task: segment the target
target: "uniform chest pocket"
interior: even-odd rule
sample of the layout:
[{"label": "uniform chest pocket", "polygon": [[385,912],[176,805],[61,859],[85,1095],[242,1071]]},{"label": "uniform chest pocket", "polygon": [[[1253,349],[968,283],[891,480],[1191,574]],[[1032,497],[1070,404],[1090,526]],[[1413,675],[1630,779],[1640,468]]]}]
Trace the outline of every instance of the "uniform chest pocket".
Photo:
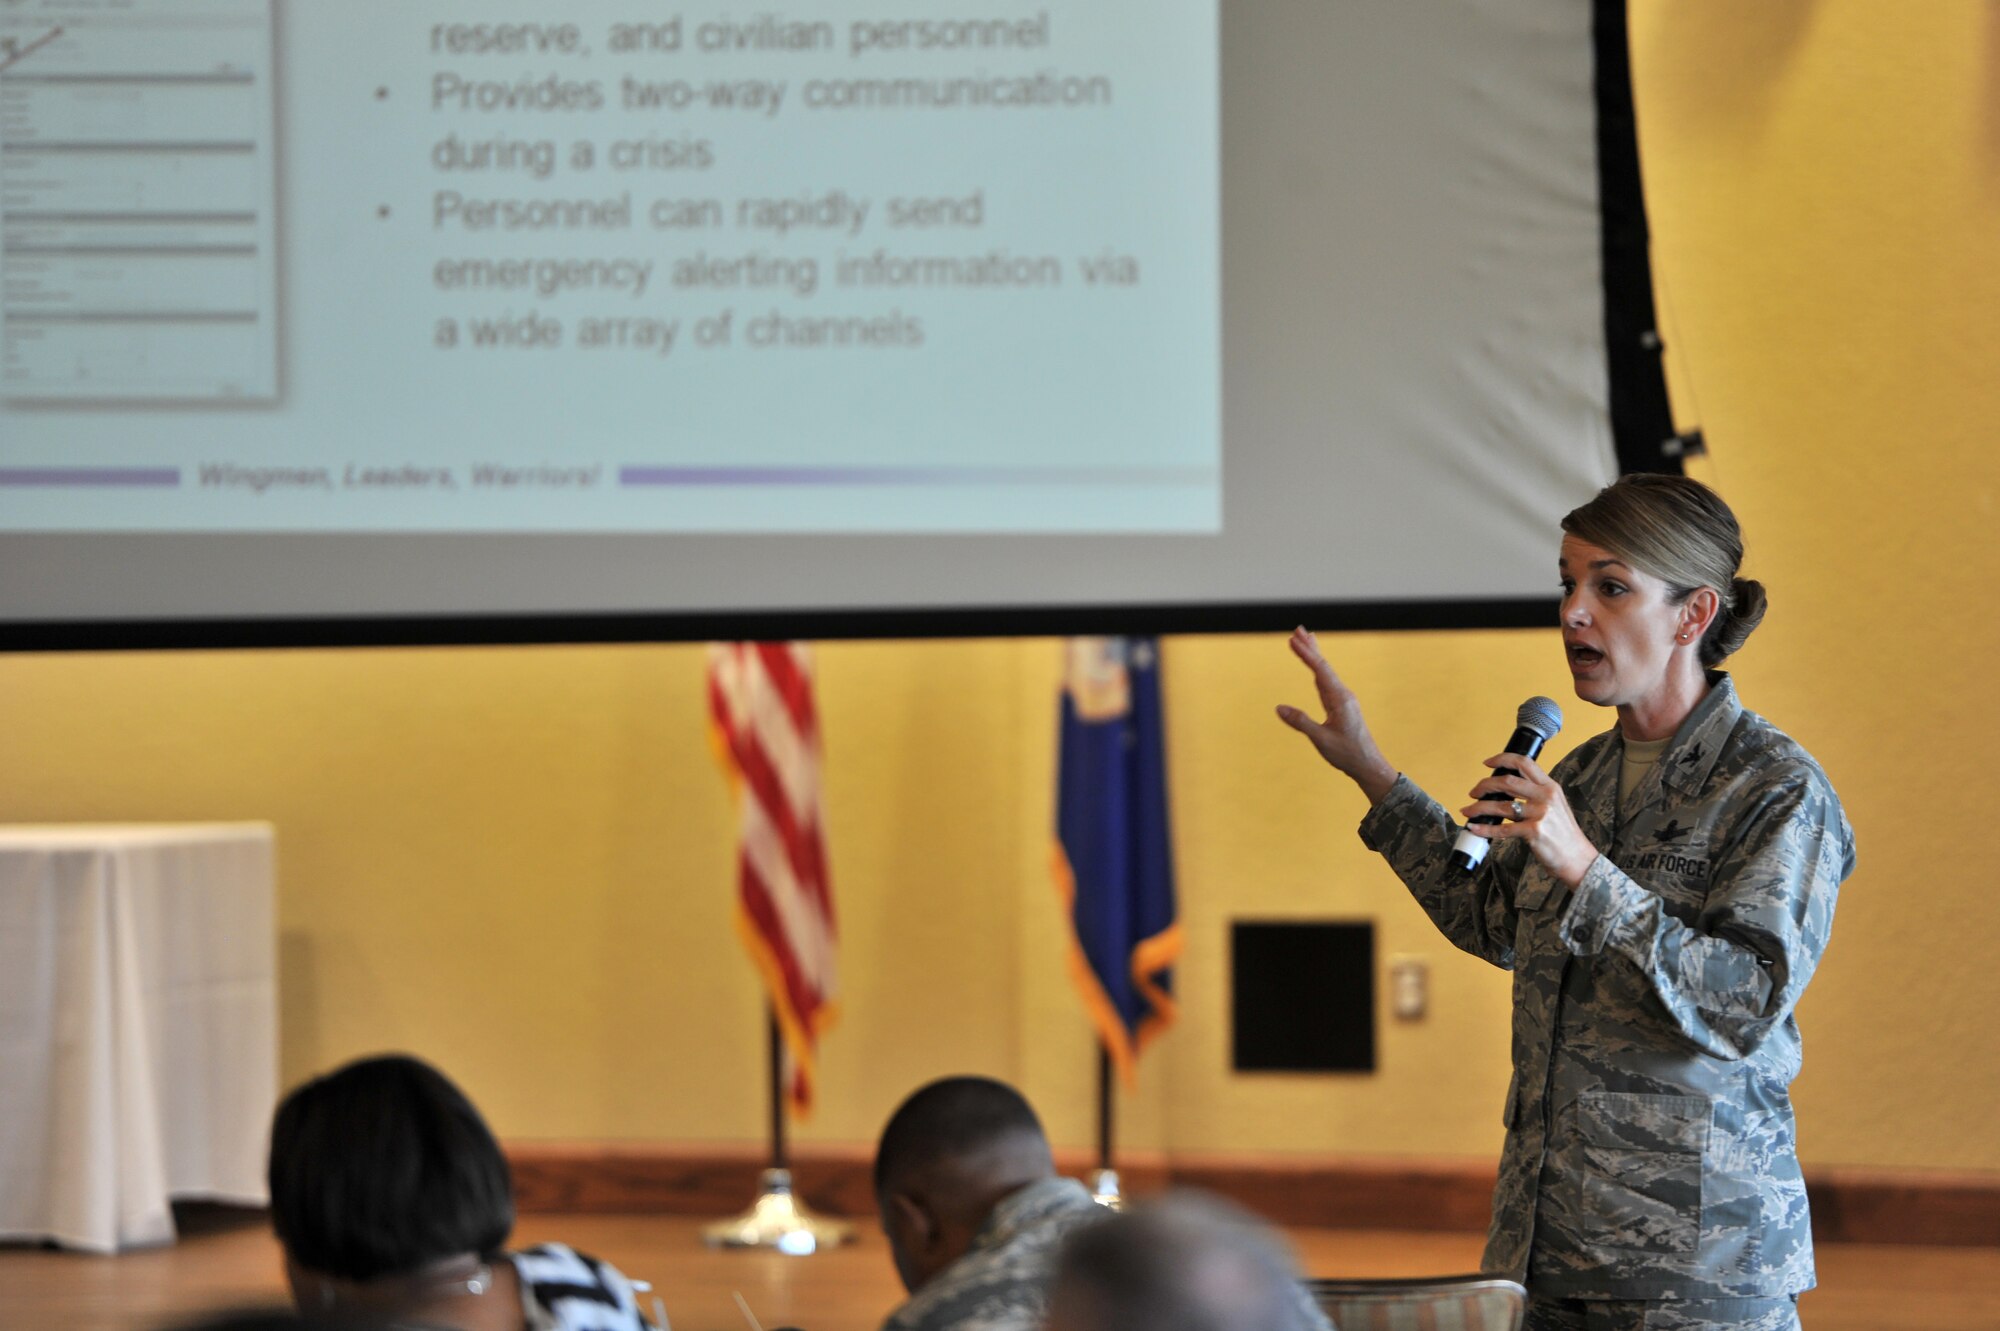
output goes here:
[{"label": "uniform chest pocket", "polygon": [[1583,1158],[1583,1214],[1593,1229],[1592,1242],[1619,1249],[1666,1253],[1690,1253],[1697,1248],[1701,1219],[1702,1165],[1710,1128],[1711,1104],[1704,1097],[1587,1091],[1578,1100],[1578,1128]]}]

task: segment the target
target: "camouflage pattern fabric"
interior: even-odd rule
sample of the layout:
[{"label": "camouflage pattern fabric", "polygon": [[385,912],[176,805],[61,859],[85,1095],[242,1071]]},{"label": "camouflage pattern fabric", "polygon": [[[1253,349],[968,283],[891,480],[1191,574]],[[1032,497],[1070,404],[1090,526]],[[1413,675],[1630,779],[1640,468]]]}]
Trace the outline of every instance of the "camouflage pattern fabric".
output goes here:
[{"label": "camouflage pattern fabric", "polygon": [[1739,703],[1728,676],[1712,671],[1710,689],[1620,811],[1616,795],[1623,746],[1616,729],[1588,740],[1553,769],[1584,833],[1601,852],[1573,893],[1556,881],[1520,840],[1503,840],[1472,875],[1450,867],[1450,815],[1404,777],[1361,824],[1363,842],[1383,854],[1450,942],[1513,973],[1512,1078],[1502,1116],[1507,1130],[1484,1266],[1550,1298],[1611,1300],[1756,1299],[1795,1294],[1814,1285],[1809,1221],[1788,1088],[1800,1068],[1801,1042],[1793,1011],[1827,944],[1839,885],[1854,867],[1853,834],[1826,776],[1802,748]]},{"label": "camouflage pattern fabric", "polygon": [[1800,1331],[1800,1322],[1794,1300],[1788,1297],[1758,1300],[1668,1300],[1637,1302],[1585,1302],[1554,1300],[1531,1300],[1521,1331]]},{"label": "camouflage pattern fabric", "polygon": [[1046,1316],[1049,1293],[1064,1237],[1078,1226],[1109,1215],[1075,1179],[1053,1178],[1032,1183],[1000,1201],[964,1256],[927,1282],[885,1320],[884,1331],[1039,1331]]}]

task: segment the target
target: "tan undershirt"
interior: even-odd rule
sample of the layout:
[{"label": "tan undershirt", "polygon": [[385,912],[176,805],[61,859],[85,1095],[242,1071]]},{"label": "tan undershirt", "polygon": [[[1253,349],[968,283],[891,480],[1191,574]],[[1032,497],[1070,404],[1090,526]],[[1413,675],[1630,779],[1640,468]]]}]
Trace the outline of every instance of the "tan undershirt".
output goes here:
[{"label": "tan undershirt", "polygon": [[1671,741],[1672,735],[1658,740],[1641,742],[1625,739],[1618,791],[1618,804],[1621,809],[1626,805],[1631,794]]}]

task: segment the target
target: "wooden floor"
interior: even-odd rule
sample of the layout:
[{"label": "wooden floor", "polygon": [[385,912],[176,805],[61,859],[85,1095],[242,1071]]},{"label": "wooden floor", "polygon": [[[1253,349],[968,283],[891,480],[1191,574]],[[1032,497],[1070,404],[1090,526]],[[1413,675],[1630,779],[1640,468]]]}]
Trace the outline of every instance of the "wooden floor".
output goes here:
[{"label": "wooden floor", "polygon": [[[698,1241],[698,1221],[678,1217],[564,1216],[524,1216],[515,1234],[518,1245],[557,1239],[607,1259],[629,1274],[658,1285],[674,1331],[747,1331],[731,1292],[740,1292],[765,1329],[794,1324],[808,1331],[873,1331],[900,1295],[880,1234],[866,1228],[853,1246],[804,1258],[705,1250]],[[153,1331],[207,1310],[280,1301],[285,1297],[277,1248],[261,1216],[200,1209],[185,1217],[182,1240],[173,1247],[106,1258],[0,1245],[0,1327],[8,1331]],[[2000,1331],[2000,1249],[1823,1245],[1819,1251],[1820,1287],[1801,1301],[1807,1331]],[[1299,1230],[1290,1234],[1309,1275],[1362,1277],[1433,1274],[1474,1270],[1482,1241],[1478,1235]]]}]

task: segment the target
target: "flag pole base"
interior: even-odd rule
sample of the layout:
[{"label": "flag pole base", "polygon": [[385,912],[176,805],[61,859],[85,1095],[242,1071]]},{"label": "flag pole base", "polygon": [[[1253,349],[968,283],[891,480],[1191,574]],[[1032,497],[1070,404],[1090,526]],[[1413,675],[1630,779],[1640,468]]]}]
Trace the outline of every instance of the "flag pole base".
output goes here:
[{"label": "flag pole base", "polygon": [[1105,1168],[1094,1172],[1088,1180],[1093,1202],[1115,1211],[1125,1209],[1125,1202],[1118,1173],[1115,1169]]},{"label": "flag pole base", "polygon": [[853,1239],[852,1224],[815,1215],[793,1193],[790,1170],[772,1168],[761,1174],[759,1195],[747,1211],[734,1218],[702,1227],[703,1242],[712,1247],[773,1250],[786,1255],[808,1255],[824,1247],[837,1246]]}]

